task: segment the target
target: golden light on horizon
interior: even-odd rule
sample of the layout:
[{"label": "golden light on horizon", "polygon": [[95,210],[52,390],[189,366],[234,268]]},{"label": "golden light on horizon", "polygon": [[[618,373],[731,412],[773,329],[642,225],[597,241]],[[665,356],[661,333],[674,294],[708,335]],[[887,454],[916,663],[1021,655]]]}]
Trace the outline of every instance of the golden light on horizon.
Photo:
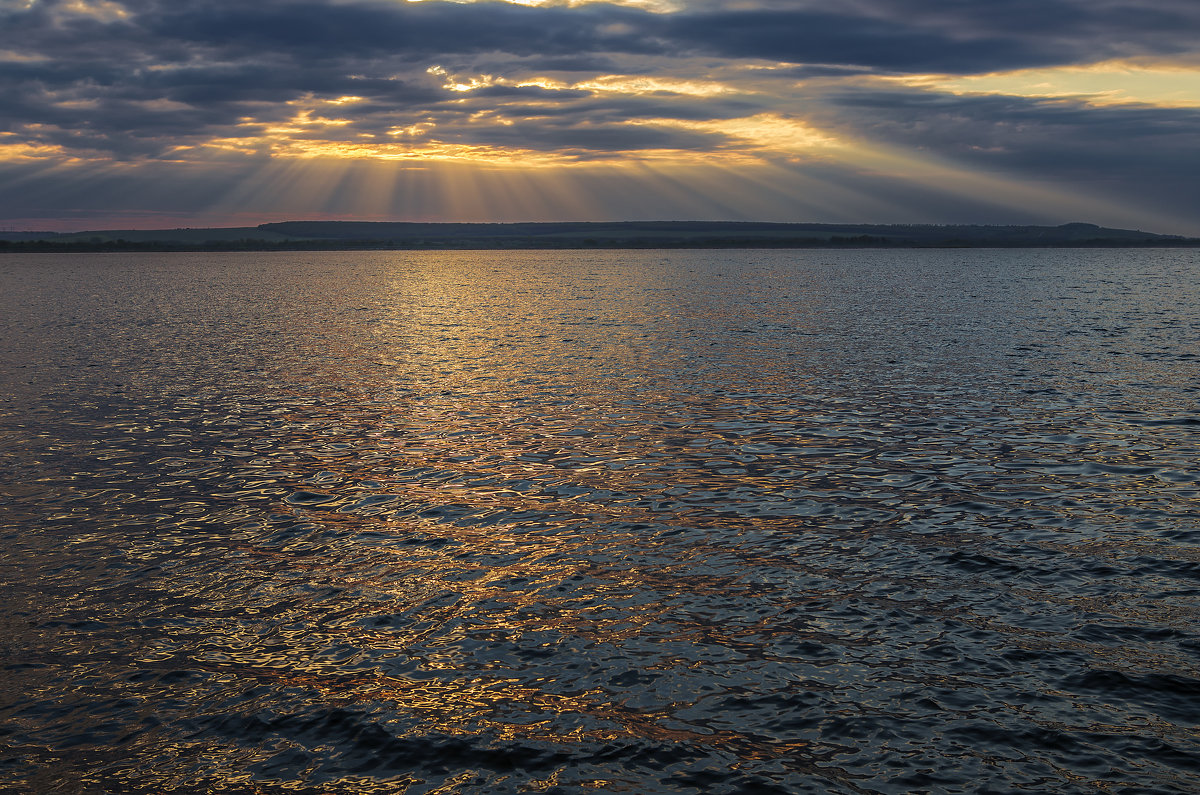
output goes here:
[{"label": "golden light on horizon", "polygon": [[633,94],[666,93],[704,97],[746,92],[724,83],[710,80],[684,80],[666,77],[634,76],[609,74],[564,86],[576,90],[586,90],[607,93]]},{"label": "golden light on horizon", "polygon": [[5,140],[19,138],[16,133],[4,132],[0,134],[0,162],[9,161],[37,160],[49,158],[63,159],[67,162],[79,162],[81,158],[69,156],[62,145],[50,144],[42,144],[19,140]]},{"label": "golden light on horizon", "polygon": [[1166,107],[1200,107],[1200,66],[1158,61],[1110,60],[1091,64],[1017,70],[970,75],[915,75],[876,78],[885,82],[959,95],[1005,95],[1029,98],[1078,100],[1094,106],[1108,106],[1134,103]]},{"label": "golden light on horizon", "polygon": [[738,93],[745,94],[754,92],[715,80],[683,79],[665,76],[660,77],[643,75],[604,74],[583,80],[572,82],[543,75],[510,78],[489,74],[480,74],[465,76],[450,73],[443,66],[435,64],[426,69],[427,74],[444,78],[442,88],[448,91],[466,93],[494,86],[509,86],[518,88],[535,87],[553,91],[584,91],[600,94],[617,94],[642,95],[659,93],[706,97]]},{"label": "golden light on horizon", "polygon": [[633,123],[715,133],[727,136],[735,143],[709,153],[715,160],[732,155],[744,158],[758,158],[765,154],[792,157],[823,151],[848,148],[848,144],[800,120],[773,113],[762,113],[754,116],[729,119],[702,120],[658,119],[639,120]]}]

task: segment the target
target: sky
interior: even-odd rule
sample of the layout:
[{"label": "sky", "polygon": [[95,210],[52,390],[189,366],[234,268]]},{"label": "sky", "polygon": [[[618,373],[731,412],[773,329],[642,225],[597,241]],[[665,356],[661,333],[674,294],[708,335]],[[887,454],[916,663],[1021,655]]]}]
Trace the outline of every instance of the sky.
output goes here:
[{"label": "sky", "polygon": [[387,0],[0,0],[0,230],[58,230],[252,225],[278,220],[331,219],[438,221],[733,220],[887,223],[1091,223],[1200,237],[1200,3],[1195,0],[625,0],[621,2],[464,2]]}]

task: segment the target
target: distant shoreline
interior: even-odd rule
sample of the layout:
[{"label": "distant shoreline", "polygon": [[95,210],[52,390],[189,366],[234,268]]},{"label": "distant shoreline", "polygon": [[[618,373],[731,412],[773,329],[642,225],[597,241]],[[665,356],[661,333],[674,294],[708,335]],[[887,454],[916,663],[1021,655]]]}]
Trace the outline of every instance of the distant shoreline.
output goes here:
[{"label": "distant shoreline", "polygon": [[414,245],[383,244],[373,241],[312,241],[258,244],[256,240],[246,244],[218,242],[208,245],[115,242],[97,244],[0,241],[0,253],[81,253],[192,252],[197,253],[319,251],[463,251],[656,250],[705,250],[904,249],[1009,249],[1129,248],[1133,249],[1162,248],[1200,248],[1200,239],[1164,242],[1137,242],[1099,239],[1090,241],[1055,243],[964,243],[949,241],[944,243],[874,242],[869,243],[826,241],[802,243],[796,241],[768,242],[764,241],[717,243],[648,243],[621,241],[580,244],[482,245],[478,244]]},{"label": "distant shoreline", "polygon": [[0,252],[43,252],[66,253],[108,252],[339,251],[366,250],[537,250],[909,248],[1165,248],[1200,247],[1200,239],[1075,223],[1057,226],[820,224],[790,223],[676,221],[489,223],[447,223],[320,221],[291,221],[265,224],[255,227],[157,230],[109,230],[71,233],[27,232],[0,232]]}]

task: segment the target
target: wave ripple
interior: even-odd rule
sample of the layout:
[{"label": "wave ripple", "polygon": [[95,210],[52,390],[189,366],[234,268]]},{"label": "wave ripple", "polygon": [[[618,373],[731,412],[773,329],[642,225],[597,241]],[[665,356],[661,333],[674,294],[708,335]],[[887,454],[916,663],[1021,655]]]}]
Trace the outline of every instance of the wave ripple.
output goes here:
[{"label": "wave ripple", "polygon": [[2,648],[0,787],[16,792],[629,793],[1199,792],[1200,640],[1197,399],[1200,382],[1200,263],[1192,251],[987,251],[454,253],[12,256],[0,264],[0,353],[13,365],[0,374]]}]

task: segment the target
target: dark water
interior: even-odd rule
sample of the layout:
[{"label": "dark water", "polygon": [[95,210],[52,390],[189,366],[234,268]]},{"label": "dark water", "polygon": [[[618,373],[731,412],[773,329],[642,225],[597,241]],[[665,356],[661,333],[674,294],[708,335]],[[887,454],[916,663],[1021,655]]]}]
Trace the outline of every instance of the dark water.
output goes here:
[{"label": "dark water", "polygon": [[0,505],[0,789],[17,792],[798,793],[919,792],[1200,793],[1200,252],[1098,251],[438,253],[14,256],[1,258]]}]

